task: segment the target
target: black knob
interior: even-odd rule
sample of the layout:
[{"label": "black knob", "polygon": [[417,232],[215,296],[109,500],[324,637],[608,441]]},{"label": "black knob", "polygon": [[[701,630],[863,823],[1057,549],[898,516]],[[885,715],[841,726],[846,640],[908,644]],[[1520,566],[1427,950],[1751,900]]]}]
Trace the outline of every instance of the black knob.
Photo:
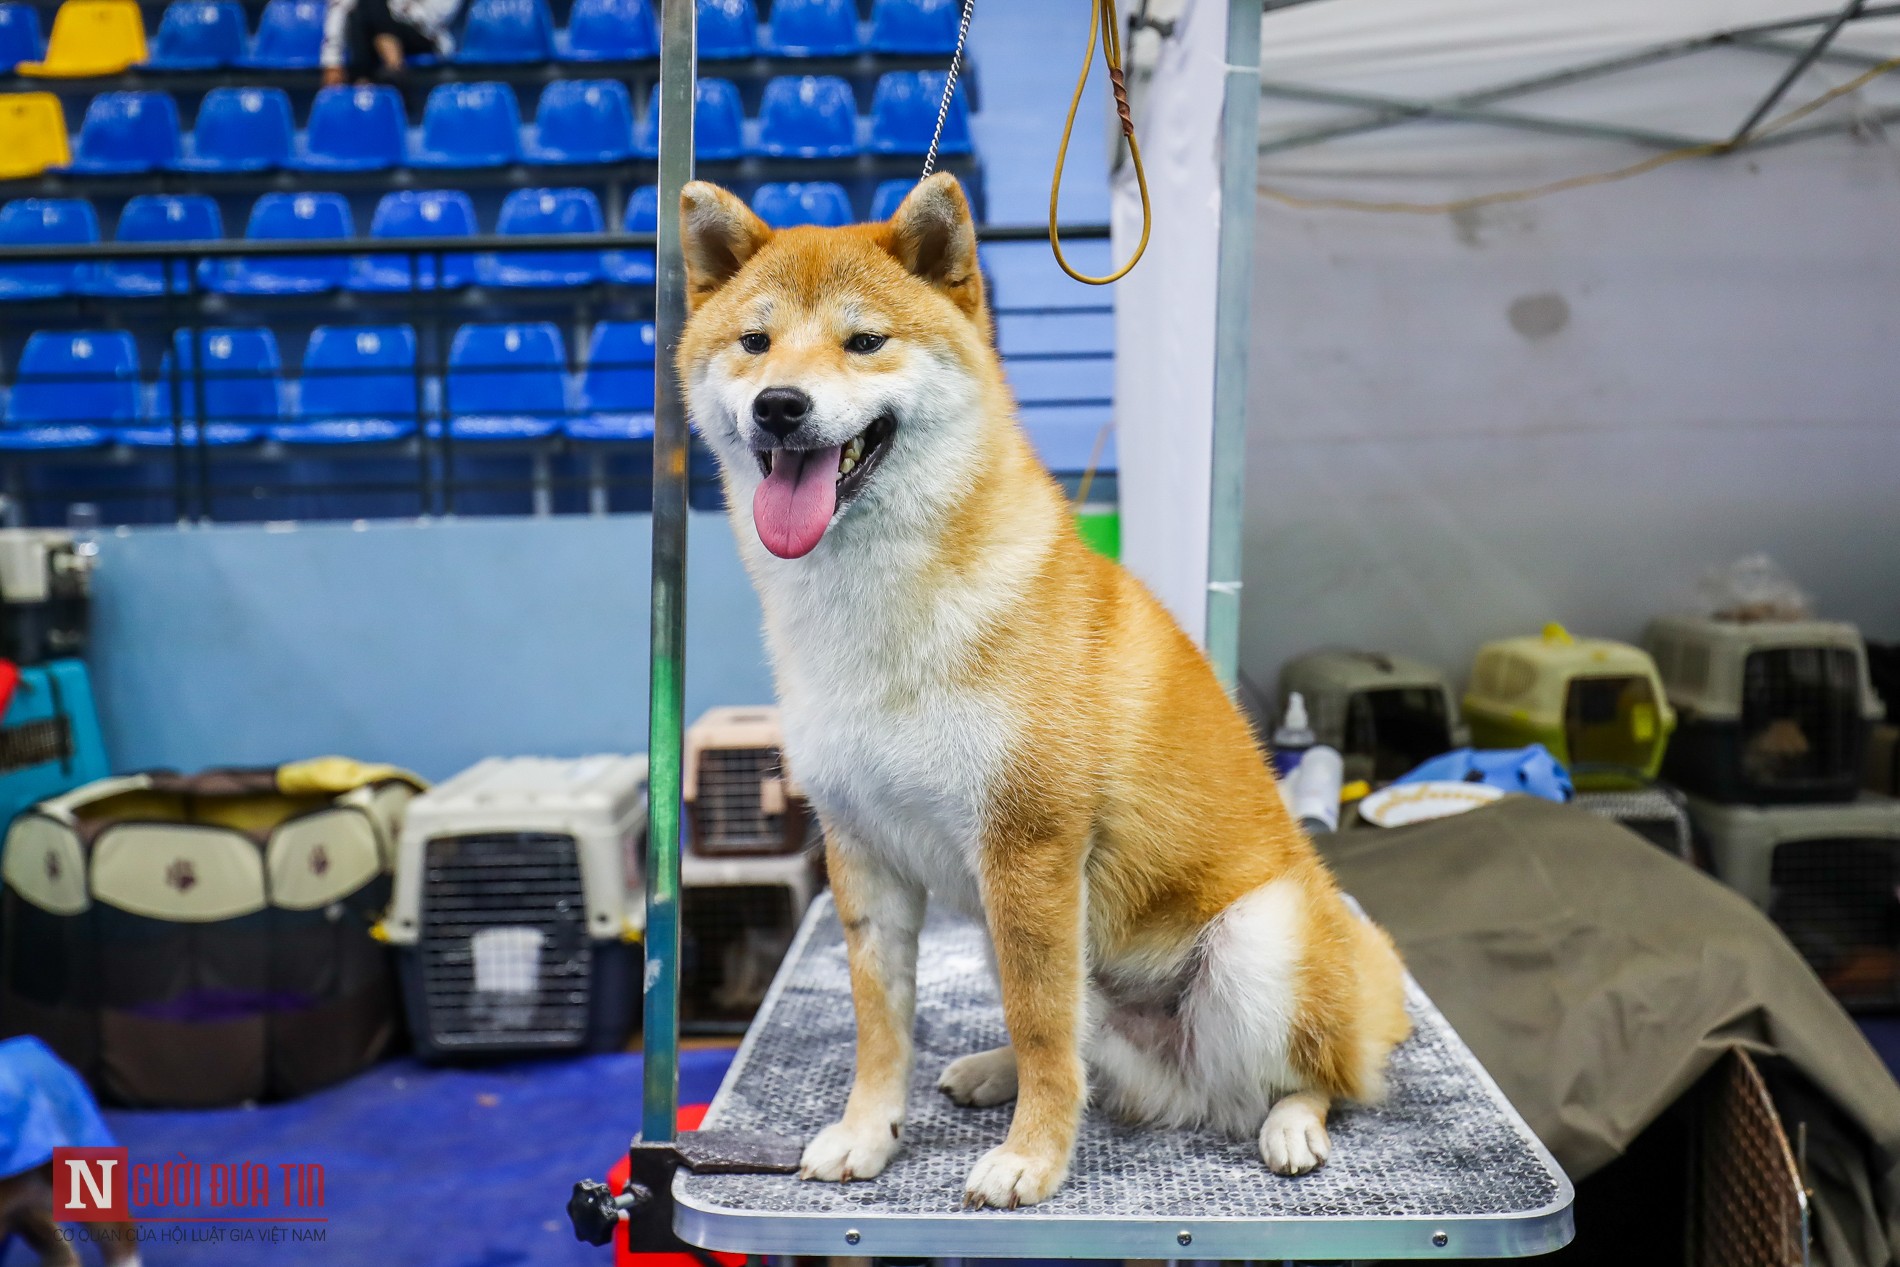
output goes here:
[{"label": "black knob", "polygon": [[651,1193],[641,1185],[630,1183],[621,1195],[615,1196],[607,1184],[590,1179],[577,1182],[567,1205],[567,1212],[577,1240],[598,1246],[605,1246],[612,1240],[615,1228],[628,1214],[642,1206],[651,1199]]}]

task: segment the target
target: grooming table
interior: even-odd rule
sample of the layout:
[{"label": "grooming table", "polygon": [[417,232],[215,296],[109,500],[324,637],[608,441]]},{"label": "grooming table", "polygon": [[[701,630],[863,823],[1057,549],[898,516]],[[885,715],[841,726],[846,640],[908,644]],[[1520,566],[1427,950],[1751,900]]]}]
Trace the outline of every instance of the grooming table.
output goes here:
[{"label": "grooming table", "polygon": [[[1049,1202],[1015,1211],[960,1209],[965,1175],[981,1154],[1003,1140],[1014,1106],[960,1109],[934,1089],[939,1072],[952,1058],[1002,1044],[1006,1032],[978,927],[932,912],[918,953],[917,1058],[902,1149],[878,1180],[845,1184],[805,1182],[792,1175],[677,1175],[675,1229],[684,1240],[707,1249],[761,1254],[904,1257],[1043,1257],[1258,1260],[1529,1256],[1561,1247],[1573,1236],[1571,1183],[1424,993],[1407,978],[1415,1034],[1395,1053],[1388,1101],[1378,1108],[1337,1107],[1329,1120],[1332,1160],[1315,1172],[1291,1180],[1268,1172],[1254,1139],[1234,1140],[1209,1132],[1159,1131],[1123,1126],[1092,1110],[1085,1119],[1069,1180]],[[704,1124],[809,1137],[841,1114],[853,1073],[853,1017],[842,933],[828,894],[813,904]]]}]

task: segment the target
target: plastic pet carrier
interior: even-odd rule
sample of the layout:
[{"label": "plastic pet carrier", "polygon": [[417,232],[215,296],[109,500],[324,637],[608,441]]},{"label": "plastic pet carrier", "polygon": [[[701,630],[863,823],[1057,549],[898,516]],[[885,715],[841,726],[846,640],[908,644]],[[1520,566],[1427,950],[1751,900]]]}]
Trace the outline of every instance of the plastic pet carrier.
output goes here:
[{"label": "plastic pet carrier", "polygon": [[36,665],[51,660],[82,655],[86,648],[89,624],[90,582],[95,547],[80,548],[72,532],[44,529],[0,528],[0,657],[22,665]]},{"label": "plastic pet carrier", "polygon": [[1576,807],[1618,822],[1641,837],[1688,862],[1693,862],[1693,828],[1687,812],[1686,799],[1673,788],[1660,785],[1641,789],[1577,793],[1570,803]]},{"label": "plastic pet carrier", "polygon": [[1690,814],[1717,876],[1767,912],[1837,998],[1848,1008],[1873,1010],[1900,1007],[1900,801],[1869,793],[1850,803],[1764,806],[1740,805],[1690,797]]},{"label": "plastic pet carrier", "polygon": [[774,707],[727,707],[708,710],[685,732],[683,790],[689,827],[688,848],[704,857],[788,854],[804,848],[809,813],[784,769],[779,712]]},{"label": "plastic pet carrier", "polygon": [[1852,800],[1862,784],[1868,730],[1884,713],[1870,682],[1867,653],[1859,632],[1852,624],[1815,621],[1741,623],[1688,615],[1653,620],[1644,637],[1682,722],[1665,765],[1669,779],[1690,792],[1716,800],[1757,804]]},{"label": "plastic pet carrier", "polygon": [[388,842],[412,783],[354,763],[314,763],[277,769],[212,771],[195,776],[156,774],[103,780],[36,806],[13,821],[5,846],[5,938],[0,953],[7,1030],[37,1034],[117,1101],[138,1105],[201,1107],[299,1095],[345,1078],[379,1058],[393,1033],[396,1009],[387,953],[371,932],[389,897]]},{"label": "plastic pet carrier", "polygon": [[0,825],[36,802],[105,777],[108,766],[87,667],[79,660],[61,660],[22,669],[0,720]]},{"label": "plastic pet carrier", "polygon": [[626,1042],[638,1013],[644,901],[638,889],[646,823],[647,758],[641,756],[599,755],[576,759],[488,758],[415,800],[405,818],[387,937],[396,946],[407,1014],[418,1051],[426,1058],[617,1049]]},{"label": "plastic pet carrier", "polygon": [[816,854],[802,853],[769,857],[709,858],[686,855],[682,862],[682,916],[681,1017],[684,1030],[700,1034],[742,1034],[762,1000],[820,883]]},{"label": "plastic pet carrier", "polygon": [[1561,625],[1551,624],[1539,636],[1521,637],[1485,644],[1477,655],[1462,709],[1476,747],[1510,749],[1540,742],[1570,770],[1578,790],[1604,790],[1642,786],[1657,775],[1676,719],[1652,660],[1642,649],[1610,640],[1573,638]]},{"label": "plastic pet carrier", "polygon": [[1279,685],[1283,700],[1296,691],[1304,697],[1316,742],[1336,748],[1345,760],[1344,779],[1390,782],[1430,758],[1469,744],[1469,735],[1459,718],[1456,698],[1445,676],[1425,663],[1398,655],[1344,650],[1324,650],[1295,658],[1283,667]]}]

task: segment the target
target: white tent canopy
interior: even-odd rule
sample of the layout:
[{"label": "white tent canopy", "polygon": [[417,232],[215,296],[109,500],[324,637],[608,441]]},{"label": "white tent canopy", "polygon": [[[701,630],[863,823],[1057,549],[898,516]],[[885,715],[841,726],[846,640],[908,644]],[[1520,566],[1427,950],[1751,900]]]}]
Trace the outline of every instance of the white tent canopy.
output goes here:
[{"label": "white tent canopy", "polygon": [[[1622,575],[1637,605],[1690,565],[1670,503],[1698,507],[1696,557],[1778,545],[1771,518],[1835,478],[1812,427],[1846,428],[1858,458],[1840,471],[1854,523],[1895,523],[1900,497],[1877,511],[1852,504],[1860,483],[1900,467],[1900,426],[1879,426],[1900,388],[1874,350],[1890,327],[1884,242],[1899,219],[1900,157],[1870,144],[1900,112],[1900,74],[1858,81],[1900,51],[1900,4],[1838,9],[1792,0],[1312,0],[1267,9],[1261,21],[1258,187],[1270,210],[1220,205],[1224,0],[1151,0],[1147,15],[1172,21],[1137,116],[1156,201],[1156,247],[1119,291],[1116,407],[1126,559],[1197,637],[1207,637],[1218,267],[1213,243],[1224,220],[1242,216],[1255,246],[1248,420],[1247,659],[1257,674],[1315,641],[1369,639],[1457,666],[1476,638],[1556,616],[1589,589],[1594,617],[1613,609],[1602,589],[1568,582],[1559,531],[1520,557],[1485,547],[1487,495],[1506,477],[1519,514],[1575,514],[1596,504],[1654,544],[1656,576]],[[1755,142],[1731,155],[1698,154],[1615,186],[1514,207],[1503,252],[1476,249],[1503,240],[1450,202],[1628,168],[1680,148],[1732,140],[1753,118]],[[1471,612],[1447,613],[1416,575],[1391,572],[1429,549],[1456,562]],[[1118,255],[1139,229],[1139,205],[1125,169],[1113,190]],[[1289,579],[1309,598],[1343,574],[1372,596],[1287,609]],[[1536,304],[1558,294],[1580,320],[1554,340],[1536,333]],[[1808,488],[1767,490],[1735,465],[1777,466]],[[1564,481],[1611,476],[1630,485],[1580,503]],[[1553,429],[1588,439],[1559,459],[1548,446]],[[1709,456],[1690,472],[1655,468],[1674,453]],[[1430,214],[1367,214],[1364,203],[1429,206]],[[1489,437],[1454,462],[1452,432]],[[1728,500],[1729,487],[1753,490],[1758,516]],[[1746,427],[1739,443],[1692,429]],[[1614,434],[1644,437],[1610,461]],[[1831,93],[1841,94],[1794,120],[1776,122]],[[1265,608],[1262,578],[1283,588]]]}]

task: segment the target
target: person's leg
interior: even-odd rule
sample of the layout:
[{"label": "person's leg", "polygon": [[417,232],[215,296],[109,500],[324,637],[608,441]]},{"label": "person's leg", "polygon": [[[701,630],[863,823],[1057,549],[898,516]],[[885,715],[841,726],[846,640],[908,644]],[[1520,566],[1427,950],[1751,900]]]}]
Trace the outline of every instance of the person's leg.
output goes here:
[{"label": "person's leg", "polygon": [[359,75],[399,71],[408,58],[435,51],[435,45],[423,32],[392,14],[386,0],[357,0],[350,21],[350,63],[352,72]]}]

